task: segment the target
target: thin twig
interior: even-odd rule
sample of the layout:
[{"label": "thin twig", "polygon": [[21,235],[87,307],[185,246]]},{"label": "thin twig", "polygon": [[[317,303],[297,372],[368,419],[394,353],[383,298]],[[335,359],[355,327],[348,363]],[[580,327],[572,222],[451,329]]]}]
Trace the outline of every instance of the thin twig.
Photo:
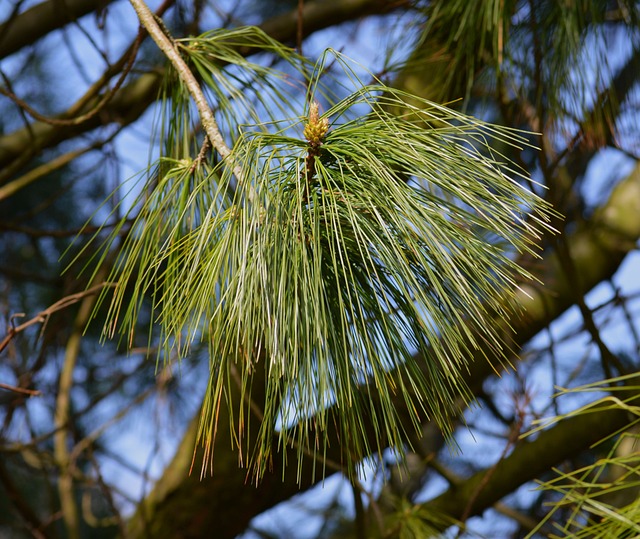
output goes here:
[{"label": "thin twig", "polygon": [[[69,295],[59,300],[47,308],[40,312],[33,318],[16,327],[10,327],[5,337],[0,343],[0,353],[4,350],[9,343],[15,336],[29,327],[38,323],[45,323],[52,314],[56,312],[64,309],[76,303],[86,297],[95,294],[106,287],[114,287],[116,283],[103,282],[84,291]],[[12,318],[20,317],[24,316],[24,313],[14,314]]]},{"label": "thin twig", "polygon": [[[460,520],[462,524],[466,523],[472,512],[475,502],[496,471],[500,463],[506,458],[508,453],[515,445],[521,433],[524,422],[524,410],[516,416],[518,416],[510,431],[506,444],[498,460],[485,474],[482,479],[472,493],[468,500]],[[458,537],[464,532],[464,526],[460,526]],[[525,406],[531,401],[527,398]]]},{"label": "thin twig", "polygon": [[[115,63],[109,66],[102,76],[94,83],[77,103],[61,117],[50,117],[40,113],[23,100],[18,97],[12,90],[6,79],[7,89],[0,87],[0,94],[4,95],[10,99],[22,110],[35,119],[49,125],[60,126],[77,126],[89,120],[102,111],[120,89],[132,68],[140,46],[145,36],[141,30],[132,43]],[[120,71],[119,77],[113,87],[106,91],[93,107],[80,115],[81,110],[92,100],[97,99],[99,92],[111,77],[115,76]],[[162,14],[173,4],[175,0],[166,0],[157,10],[158,17]],[[86,38],[91,39],[87,33]]]},{"label": "thin twig", "polygon": [[210,148],[211,143],[208,137],[205,137],[198,155],[194,160],[190,168],[190,173],[193,173],[204,161]]},{"label": "thin twig", "polygon": [[[143,0],[129,0],[135,10],[142,25],[171,63],[187,88],[197,107],[203,127],[213,146],[224,160],[230,161],[232,151],[224,140],[213,113],[197,80],[181,56],[172,40],[160,26],[155,16]],[[242,170],[237,164],[231,163],[233,172],[239,183],[243,183],[243,175]]]},{"label": "thin twig", "polygon": [[38,396],[42,394],[39,390],[35,390],[19,387],[13,386],[8,384],[0,383],[0,389],[4,389],[10,391],[31,396]]},{"label": "thin twig", "polygon": [[119,129],[108,137],[97,141],[83,148],[77,149],[61,155],[40,165],[21,176],[5,184],[0,187],[0,200],[4,200],[29,185],[38,180],[67,165],[79,157],[94,150],[100,149],[106,144],[112,141],[115,136],[120,133]]},{"label": "thin twig", "polygon": [[[124,68],[114,86],[105,93],[95,106],[85,113],[72,118],[61,118],[49,117],[40,113],[10,90],[0,87],[0,93],[11,100],[21,109],[35,119],[49,125],[60,126],[77,126],[91,119],[106,107],[121,87],[129,73],[132,67],[142,39],[142,34],[141,32],[132,45],[127,51],[124,56],[126,60]],[[99,86],[94,84],[91,89],[97,92]]]},{"label": "thin twig", "polygon": [[303,24],[304,18],[304,0],[298,0],[297,18],[296,39],[297,45],[297,49],[298,53],[302,56],[303,54],[302,47],[304,32],[304,28]]}]

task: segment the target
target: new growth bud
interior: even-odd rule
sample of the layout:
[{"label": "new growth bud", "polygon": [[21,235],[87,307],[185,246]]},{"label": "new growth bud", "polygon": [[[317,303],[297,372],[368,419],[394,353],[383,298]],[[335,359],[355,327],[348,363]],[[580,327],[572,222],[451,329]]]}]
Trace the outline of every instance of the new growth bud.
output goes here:
[{"label": "new growth bud", "polygon": [[304,130],[303,134],[311,146],[316,147],[320,146],[324,137],[328,131],[329,123],[327,118],[320,119],[318,111],[319,107],[318,103],[315,101],[310,104],[309,113],[309,120]]}]

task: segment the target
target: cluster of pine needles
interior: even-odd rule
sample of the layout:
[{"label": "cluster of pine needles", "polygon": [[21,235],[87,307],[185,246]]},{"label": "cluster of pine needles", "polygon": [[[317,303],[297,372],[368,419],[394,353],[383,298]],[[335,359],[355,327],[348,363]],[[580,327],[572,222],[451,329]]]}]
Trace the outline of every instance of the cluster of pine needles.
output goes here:
[{"label": "cluster of pine needles", "polygon": [[[233,151],[225,161],[202,155],[197,118],[187,92],[175,75],[169,72],[163,96],[164,112],[158,125],[164,144],[161,157],[139,177],[128,198],[130,209],[105,242],[100,261],[130,225],[110,277],[118,286],[102,300],[108,302],[107,334],[120,333],[132,342],[143,313],[152,312],[151,342],[159,344],[166,357],[187,357],[195,342],[208,342],[211,375],[204,403],[199,438],[208,457],[213,447],[220,412],[230,414],[233,437],[259,479],[278,451],[290,446],[298,450],[298,474],[306,455],[323,456],[333,431],[348,471],[364,456],[388,446],[401,449],[427,417],[448,431],[461,403],[471,398],[461,376],[474,349],[491,349],[496,358],[505,354],[491,320],[510,316],[517,283],[531,278],[515,261],[519,253],[532,252],[550,211],[492,146],[524,143],[518,133],[483,122],[384,85],[363,83],[351,61],[330,50],[312,69],[292,51],[253,28],[211,33],[178,43],[207,90]],[[284,68],[264,67],[236,51],[252,48],[278,56]],[[306,94],[292,81],[310,71]],[[329,78],[327,64],[342,67],[341,78]],[[286,110],[298,106],[301,112],[284,120]],[[249,430],[250,417],[259,419],[257,431]]]}]

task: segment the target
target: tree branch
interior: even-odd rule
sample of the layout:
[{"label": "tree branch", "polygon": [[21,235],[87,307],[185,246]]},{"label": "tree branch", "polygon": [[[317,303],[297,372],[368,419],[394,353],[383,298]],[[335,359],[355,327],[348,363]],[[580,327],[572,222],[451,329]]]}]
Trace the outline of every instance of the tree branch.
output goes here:
[{"label": "tree branch", "polygon": [[[68,437],[72,430],[69,423],[71,404],[71,392],[76,364],[78,359],[83,331],[89,319],[95,303],[95,292],[103,288],[106,283],[100,283],[90,288],[92,294],[84,294],[69,337],[66,344],[64,360],[60,377],[54,417],[55,430],[53,442],[53,450],[56,463],[60,471],[60,475],[58,479],[58,489],[63,519],[65,523],[67,535],[70,539],[80,539],[80,522],[73,480],[73,469],[75,465],[75,459],[70,456],[68,444]],[[102,280],[99,273],[95,280]]]},{"label": "tree branch", "polygon": [[48,0],[37,5],[16,16],[10,17],[0,25],[0,59],[12,54],[24,47],[34,43],[50,32],[64,26],[70,22],[94,11],[102,11],[114,0]]},{"label": "tree branch", "polygon": [[[197,107],[202,125],[211,143],[225,161],[231,161],[231,150],[226,143],[220,131],[212,110],[197,80],[178,51],[173,41],[163,28],[161,28],[156,18],[143,0],[129,0],[134,8],[142,25],[146,30],[171,63],[180,78],[187,88]],[[243,171],[236,163],[230,162],[239,184],[243,182]]]},{"label": "tree branch", "polygon": [[[40,323],[46,323],[49,317],[56,312],[64,309],[90,296],[92,296],[106,287],[111,287],[115,286],[113,283],[103,282],[87,289],[87,290],[67,296],[59,300],[47,308],[40,312],[34,317],[16,327],[10,327],[6,335],[0,343],[0,352],[2,352],[13,338],[19,333],[31,326]],[[14,314],[12,318],[24,316],[23,312],[18,314]]]},{"label": "tree branch", "polygon": [[576,455],[628,425],[630,421],[629,412],[623,409],[611,409],[610,404],[606,404],[601,410],[578,415],[560,422],[555,427],[541,432],[535,441],[520,443],[510,455],[488,470],[484,470],[473,475],[455,488],[451,488],[441,495],[421,505],[430,512],[448,516],[457,520],[464,516],[478,515],[524,484],[538,477],[559,463]]}]

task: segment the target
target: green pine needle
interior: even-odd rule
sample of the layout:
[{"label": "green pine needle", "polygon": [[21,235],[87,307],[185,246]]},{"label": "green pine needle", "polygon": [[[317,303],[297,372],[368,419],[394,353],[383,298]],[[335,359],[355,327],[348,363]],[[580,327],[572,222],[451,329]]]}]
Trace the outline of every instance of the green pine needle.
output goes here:
[{"label": "green pine needle", "polygon": [[[285,92],[296,88],[288,74],[252,64],[233,51],[248,43],[277,53],[304,74],[301,59],[252,28],[231,34],[207,35],[184,43],[183,49],[218,105],[233,144],[233,163],[242,167],[245,183],[238,183],[228,165],[200,159],[192,132],[198,121],[184,91],[175,81],[165,87],[164,152],[132,209],[137,215],[111,276],[117,283],[105,326],[110,336],[117,331],[131,339],[145,306],[150,303],[157,336],[165,352],[184,358],[196,340],[209,343],[211,377],[203,407],[199,441],[210,458],[222,403],[227,405],[236,442],[258,479],[266,472],[277,448],[295,447],[300,475],[304,455],[324,455],[328,432],[334,430],[348,471],[364,456],[389,446],[401,449],[427,417],[448,433],[462,403],[472,398],[461,377],[473,349],[490,345],[499,357],[507,353],[491,325],[492,316],[509,317],[517,284],[531,277],[513,261],[517,253],[532,252],[538,234],[545,228],[549,210],[490,149],[491,140],[515,145],[522,142],[517,133],[482,122],[385,86],[362,84],[346,59],[332,50],[319,62],[309,88],[323,98],[332,95],[320,76],[328,59],[336,59],[354,88],[350,96],[331,105],[323,117],[312,107],[311,115],[276,121],[286,109]],[[236,85],[250,79],[254,100]],[[260,420],[257,434],[249,429],[250,421]],[[263,121],[241,125],[257,116],[263,110]],[[406,111],[402,117],[391,114],[392,109]]]}]

